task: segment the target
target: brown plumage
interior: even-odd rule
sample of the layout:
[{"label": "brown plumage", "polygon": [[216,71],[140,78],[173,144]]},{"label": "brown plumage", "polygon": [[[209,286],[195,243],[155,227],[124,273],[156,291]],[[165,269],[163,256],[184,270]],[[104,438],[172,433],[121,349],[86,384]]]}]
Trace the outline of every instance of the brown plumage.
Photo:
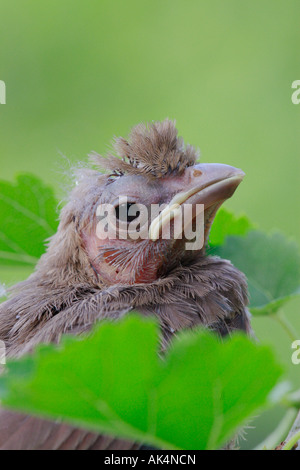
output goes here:
[{"label": "brown plumage", "polygon": [[[9,300],[0,305],[0,338],[6,342],[8,356],[19,356],[32,351],[35,345],[42,342],[58,342],[63,333],[80,334],[89,330],[95,322],[104,318],[116,319],[135,309],[142,315],[155,315],[160,323],[162,348],[165,349],[172,336],[179,330],[203,325],[224,335],[233,330],[251,331],[247,307],[247,289],[245,277],[228,261],[206,255],[205,248],[214,215],[222,203],[233,194],[243,176],[242,171],[226,165],[210,164],[195,164],[198,155],[193,147],[184,145],[183,139],[179,138],[173,122],[167,121],[135,126],[127,140],[118,137],[115,142],[115,150],[121,159],[111,155],[105,159],[93,152],[91,159],[99,167],[110,171],[103,174],[96,170],[81,169],[77,173],[77,183],[61,213],[58,231],[51,239],[47,251],[38,262],[35,272],[25,281],[13,287]],[[149,236],[145,239],[118,238],[99,239],[96,230],[99,219],[97,209],[101,204],[112,204],[118,212],[139,203],[149,209],[152,204],[165,204],[168,214],[173,203],[179,201],[179,206],[204,204],[204,246],[197,250],[187,250],[185,234],[180,238],[163,239],[162,235],[163,221],[159,226],[149,219]],[[11,430],[20,426],[15,424],[18,415],[25,432],[27,419],[32,429],[46,429],[22,440],[22,448],[60,448],[61,444],[67,448],[119,448],[125,441],[108,441],[92,434],[62,425],[3,411],[0,417],[0,448],[12,448],[17,445]],[[175,216],[171,220],[171,225],[175,223]],[[121,216],[118,223],[122,226]]]}]

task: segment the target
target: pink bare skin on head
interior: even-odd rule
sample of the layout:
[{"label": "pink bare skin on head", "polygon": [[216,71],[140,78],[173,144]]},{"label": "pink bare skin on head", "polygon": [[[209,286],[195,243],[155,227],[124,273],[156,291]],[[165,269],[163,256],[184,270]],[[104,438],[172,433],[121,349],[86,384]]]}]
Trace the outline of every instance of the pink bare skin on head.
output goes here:
[{"label": "pink bare skin on head", "polygon": [[[119,214],[118,209],[122,206],[125,211],[134,205],[143,205],[147,211],[150,226],[153,205],[167,205],[176,200],[181,204],[204,204],[204,232],[207,239],[214,216],[219,206],[232,195],[244,176],[242,171],[227,165],[217,164],[197,164],[187,168],[179,175],[170,175],[155,179],[150,179],[142,175],[128,175],[120,176],[104,188],[100,199],[115,208],[117,221]],[[160,237],[156,240],[149,239],[118,239],[118,232],[114,238],[98,238],[97,233],[97,220],[93,220],[93,230],[83,231],[82,235],[85,248],[92,265],[98,274],[109,284],[115,284],[120,283],[131,284],[152,282],[158,278],[162,271],[162,266],[168,266],[175,259],[180,262],[185,256],[184,243],[173,239],[165,240]],[[128,217],[129,221],[138,223],[142,218],[141,214],[137,211],[138,217]]]}]

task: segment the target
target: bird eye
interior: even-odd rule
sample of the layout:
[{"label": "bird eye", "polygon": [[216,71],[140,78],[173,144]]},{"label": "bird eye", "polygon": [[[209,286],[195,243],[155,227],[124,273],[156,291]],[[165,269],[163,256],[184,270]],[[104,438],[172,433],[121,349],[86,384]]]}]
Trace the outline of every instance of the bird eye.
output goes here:
[{"label": "bird eye", "polygon": [[135,203],[123,203],[121,204],[115,208],[116,214],[116,218],[121,221],[128,223],[129,223],[139,217],[140,213],[140,211],[137,204]]}]

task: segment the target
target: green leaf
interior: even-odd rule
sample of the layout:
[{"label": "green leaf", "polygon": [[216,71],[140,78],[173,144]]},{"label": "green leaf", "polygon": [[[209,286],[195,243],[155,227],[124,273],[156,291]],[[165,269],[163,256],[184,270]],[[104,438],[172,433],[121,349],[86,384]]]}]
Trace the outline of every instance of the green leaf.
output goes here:
[{"label": "green leaf", "polygon": [[214,246],[222,245],[224,242],[226,237],[230,235],[234,235],[243,236],[255,227],[250,221],[246,215],[236,216],[231,212],[224,208],[221,208],[217,213],[213,224],[211,230],[209,238],[209,245]]},{"label": "green leaf", "polygon": [[300,255],[298,246],[295,242],[288,239],[281,233],[275,232],[269,235],[259,231],[250,231],[246,237],[240,237],[232,236],[227,238],[225,244],[214,249],[213,252],[223,258],[231,260],[234,265],[247,275],[250,294],[250,308],[252,313],[256,315],[266,315],[275,313],[290,299],[300,293],[299,289],[300,283]]},{"label": "green leaf", "polygon": [[259,408],[268,403],[268,395],[281,374],[281,368],[276,362],[269,348],[252,343],[245,335],[235,335],[223,342],[211,333],[203,331],[186,332],[174,341],[169,352],[164,360],[158,357],[158,329],[155,321],[133,315],[114,323],[102,322],[87,339],[67,337],[59,347],[45,346],[37,350],[33,356],[9,362],[7,373],[0,378],[0,396],[4,405],[23,411],[54,418],[60,417],[69,422],[93,430],[136,440],[167,449],[209,449],[218,448]]},{"label": "green leaf", "polygon": [[52,190],[36,177],[28,174],[22,174],[18,176],[15,184],[4,181],[0,181],[0,215],[1,219],[0,238],[0,263],[16,266],[27,264],[34,265],[45,250],[45,240],[55,233],[57,226],[57,213],[56,211],[57,203]]}]

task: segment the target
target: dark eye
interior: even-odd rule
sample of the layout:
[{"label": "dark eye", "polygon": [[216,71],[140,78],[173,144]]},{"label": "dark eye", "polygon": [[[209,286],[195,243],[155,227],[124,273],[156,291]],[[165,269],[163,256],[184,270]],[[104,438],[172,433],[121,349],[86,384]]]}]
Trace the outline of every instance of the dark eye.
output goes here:
[{"label": "dark eye", "polygon": [[139,206],[134,203],[123,203],[121,204],[115,208],[116,214],[116,218],[121,221],[129,223],[139,217],[140,213],[138,207]]}]

